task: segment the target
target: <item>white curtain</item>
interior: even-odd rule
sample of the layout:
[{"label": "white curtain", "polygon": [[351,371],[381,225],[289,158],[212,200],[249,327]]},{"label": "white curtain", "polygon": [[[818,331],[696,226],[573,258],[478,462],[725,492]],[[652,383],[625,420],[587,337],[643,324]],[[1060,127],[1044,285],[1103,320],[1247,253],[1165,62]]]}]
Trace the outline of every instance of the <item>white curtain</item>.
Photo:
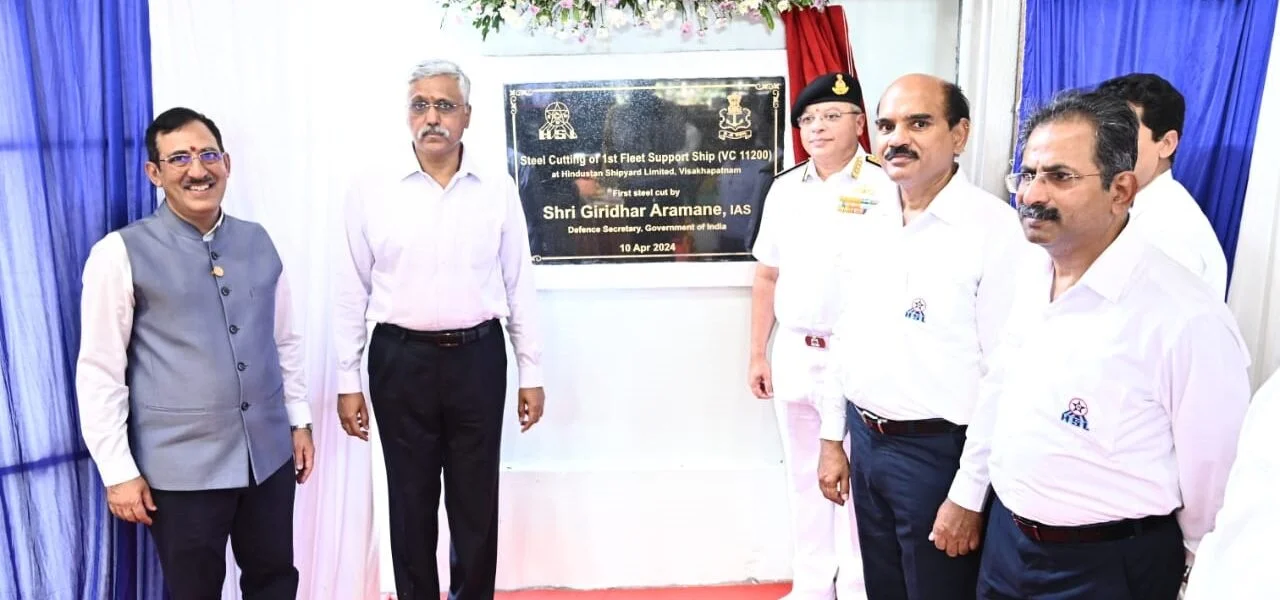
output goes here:
[{"label": "white curtain", "polygon": [[1021,45],[1024,8],[1022,0],[970,0],[961,3],[958,72],[958,83],[970,101],[972,123],[971,138],[960,162],[975,184],[1000,197],[1008,196],[1003,179],[1010,171],[1017,117],[1016,105],[1020,84]]},{"label": "white curtain", "polygon": [[1280,365],[1280,259],[1280,170],[1275,166],[1280,160],[1280,43],[1273,37],[1261,107],[1256,130],[1250,173],[1242,216],[1228,300],[1251,352],[1253,361],[1252,380],[1255,387],[1260,386]]}]

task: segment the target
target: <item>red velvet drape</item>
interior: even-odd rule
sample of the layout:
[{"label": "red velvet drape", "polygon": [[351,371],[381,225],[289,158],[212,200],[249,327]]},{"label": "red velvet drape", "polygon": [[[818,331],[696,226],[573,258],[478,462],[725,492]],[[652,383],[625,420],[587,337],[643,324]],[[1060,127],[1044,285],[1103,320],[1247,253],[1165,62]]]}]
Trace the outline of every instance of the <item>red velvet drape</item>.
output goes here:
[{"label": "red velvet drape", "polygon": [[[843,8],[839,6],[828,6],[821,10],[813,8],[787,10],[782,13],[788,66],[789,107],[794,102],[799,93],[809,81],[818,76],[835,71],[846,71],[856,78],[857,74],[849,41],[848,28]],[[794,153],[797,164],[809,158],[803,148],[798,130],[792,129]],[[870,152],[870,138],[865,128],[860,137],[860,142],[864,150]],[[865,98],[861,109],[866,113]]]}]

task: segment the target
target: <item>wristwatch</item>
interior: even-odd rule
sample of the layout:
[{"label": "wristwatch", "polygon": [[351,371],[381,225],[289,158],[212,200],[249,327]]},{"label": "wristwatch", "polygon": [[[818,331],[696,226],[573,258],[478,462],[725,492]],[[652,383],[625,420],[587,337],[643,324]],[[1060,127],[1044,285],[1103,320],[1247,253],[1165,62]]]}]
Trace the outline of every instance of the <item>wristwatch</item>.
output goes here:
[{"label": "wristwatch", "polygon": [[312,431],[312,426],[309,422],[307,424],[291,426],[291,431],[295,431],[300,429],[304,429],[308,431]]}]

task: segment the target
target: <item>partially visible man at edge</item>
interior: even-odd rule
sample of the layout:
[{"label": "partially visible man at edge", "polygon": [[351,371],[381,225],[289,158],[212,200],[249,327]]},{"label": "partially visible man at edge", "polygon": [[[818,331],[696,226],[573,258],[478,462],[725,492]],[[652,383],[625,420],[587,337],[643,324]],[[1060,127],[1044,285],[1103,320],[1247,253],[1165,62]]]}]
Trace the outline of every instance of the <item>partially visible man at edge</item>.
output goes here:
[{"label": "partially visible man at edge", "polygon": [[1223,248],[1208,218],[1186,188],[1174,178],[1171,170],[1181,139],[1185,115],[1185,101],[1181,93],[1169,82],[1158,75],[1134,73],[1104,81],[1097,91],[1124,99],[1135,112],[1139,121],[1137,162],[1134,171],[1139,188],[1130,211],[1131,226],[1148,241],[1204,281],[1219,299],[1225,300],[1227,288],[1227,265]]}]

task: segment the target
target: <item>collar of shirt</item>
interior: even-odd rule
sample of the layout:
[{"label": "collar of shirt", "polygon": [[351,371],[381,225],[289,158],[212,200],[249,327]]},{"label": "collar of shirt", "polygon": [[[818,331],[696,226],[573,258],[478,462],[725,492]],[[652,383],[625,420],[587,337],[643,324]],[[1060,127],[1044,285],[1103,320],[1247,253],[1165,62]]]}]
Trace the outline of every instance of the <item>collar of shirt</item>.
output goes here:
[{"label": "collar of shirt", "polygon": [[[962,169],[956,164],[950,180],[938,193],[925,209],[923,216],[931,215],[949,225],[955,225],[960,223],[971,214],[965,207],[965,197],[973,195],[973,186]],[[901,188],[898,188],[894,207],[899,216],[903,211],[901,196]]]},{"label": "collar of shirt", "polygon": [[[419,174],[425,177],[430,178],[422,168],[411,142],[407,153],[401,153],[401,158],[397,159],[396,174],[400,180]],[[458,170],[453,179],[456,180],[469,175],[478,179],[482,178],[476,167],[476,160],[473,152],[467,152],[464,144],[460,144],[461,159]]]},{"label": "collar of shirt", "polygon": [[[1141,261],[1145,246],[1138,234],[1127,223],[1118,236],[1098,257],[1089,267],[1073,287],[1085,287],[1113,303],[1117,303],[1132,280],[1132,275]],[[1052,260],[1046,253],[1044,264],[1049,286],[1052,286],[1053,270]]]},{"label": "collar of shirt", "polygon": [[[840,170],[828,177],[827,181],[831,181],[832,177],[844,176],[853,181],[856,181],[853,174],[856,165],[861,161],[865,162],[867,154],[859,144],[853,158]],[[808,182],[812,179],[819,182],[814,163],[811,159],[805,165],[801,178],[801,182]]]},{"label": "collar of shirt", "polygon": [[215,233],[223,223],[225,216],[225,212],[219,209],[219,215],[218,219],[210,230],[202,236],[202,241],[209,242],[214,238]]},{"label": "collar of shirt", "polygon": [[1157,176],[1136,194],[1130,210],[1130,217],[1136,217],[1147,211],[1150,203],[1149,199],[1158,197],[1164,194],[1166,189],[1171,183],[1175,183],[1171,169]]}]

